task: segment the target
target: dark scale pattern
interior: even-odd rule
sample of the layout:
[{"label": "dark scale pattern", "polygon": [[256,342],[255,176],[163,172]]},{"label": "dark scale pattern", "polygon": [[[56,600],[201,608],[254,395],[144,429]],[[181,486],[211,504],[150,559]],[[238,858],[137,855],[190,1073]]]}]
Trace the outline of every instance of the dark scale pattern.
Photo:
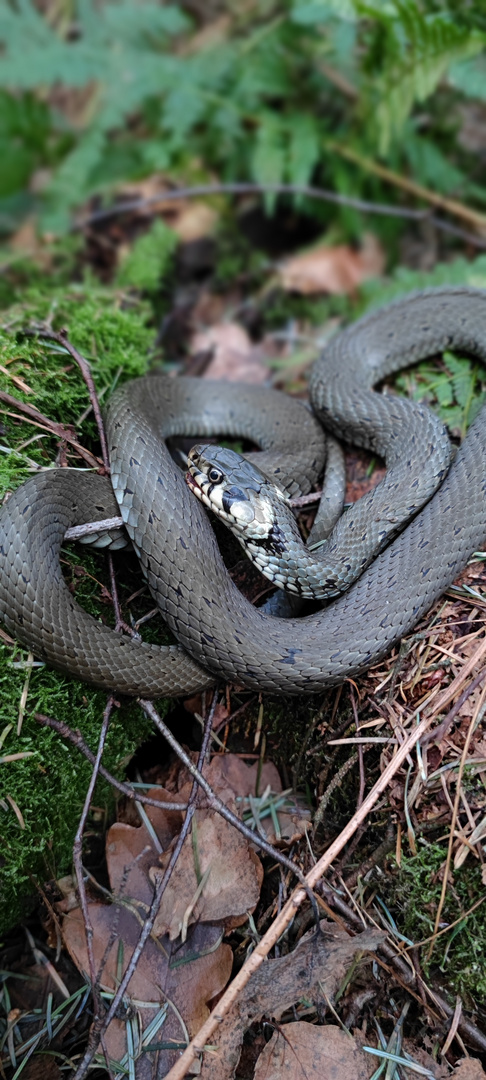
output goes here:
[{"label": "dark scale pattern", "polygon": [[[322,470],[323,450],[316,422],[300,403],[254,388],[157,376],[124,386],[114,395],[107,414],[114,489],[152,590],[173,631],[195,662],[181,649],[158,649],[122,638],[81,612],[60,579],[57,553],[66,527],[93,518],[92,503],[103,506],[100,518],[114,515],[113,504],[93,482],[110,491],[105,480],[63,470],[33,477],[8,500],[0,514],[0,616],[10,631],[51,664],[96,684],[122,692],[150,696],[191,692],[222,676],[251,687],[288,693],[319,690],[367,668],[409,630],[463,568],[472,552],[486,543],[486,409],[471,428],[442,486],[419,514],[343,596],[319,612],[303,620],[271,618],[245,602],[225,571],[206,513],[186,485],[159,438],[178,432],[201,437],[216,430],[251,438],[279,456],[274,475],[283,485],[290,459],[295,479],[286,490],[306,492]],[[384,487],[385,506],[400,486],[399,443],[408,461],[423,453],[401,502],[414,509],[415,487],[431,457],[435,480],[445,467],[433,455],[444,439],[441,427],[424,409],[370,392],[371,385],[393,370],[452,345],[486,359],[486,292],[452,287],[415,295],[362,320],[332,342],[314,368],[311,387],[317,410],[329,418],[334,432],[381,450],[391,465]],[[363,434],[358,436],[356,413],[363,415]],[[73,520],[73,500],[81,507]],[[208,677],[195,660],[215,674]],[[416,416],[429,427],[415,427]],[[270,423],[279,419],[275,437]],[[306,470],[305,458],[316,464]],[[262,468],[272,470],[268,457]],[[367,530],[360,520],[359,535]]]}]

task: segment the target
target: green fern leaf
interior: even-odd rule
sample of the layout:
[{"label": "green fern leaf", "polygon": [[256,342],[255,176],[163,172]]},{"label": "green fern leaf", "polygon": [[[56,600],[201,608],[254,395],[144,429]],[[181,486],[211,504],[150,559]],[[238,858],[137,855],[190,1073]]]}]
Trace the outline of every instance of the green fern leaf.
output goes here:
[{"label": "green fern leaf", "polygon": [[[483,47],[486,39],[483,34],[455,21],[446,14],[423,14],[416,0],[394,0],[394,15],[385,15],[381,10],[381,21],[386,29],[387,44],[385,67],[380,82],[380,98],[376,114],[376,122],[380,153],[386,154],[393,139],[401,134],[406,120],[416,102],[422,102],[430,96],[453,63],[475,56]],[[389,2],[386,7],[387,14],[392,6]]]},{"label": "green fern leaf", "polygon": [[106,145],[106,135],[100,127],[95,125],[83,135],[75,148],[62,162],[46,192],[45,205],[41,220],[42,227],[46,232],[61,233],[68,229],[70,221],[69,213],[71,208],[81,202],[89,190],[89,177],[103,157]]},{"label": "green fern leaf", "polygon": [[150,292],[156,290],[165,274],[169,271],[172,264],[172,258],[178,243],[176,233],[158,218],[154,223],[149,231],[139,238],[135,243],[120,268],[117,275],[117,283],[123,286],[129,286],[139,290]]},{"label": "green fern leaf", "polygon": [[448,74],[448,81],[451,86],[459,90],[468,97],[486,100],[486,57],[484,53],[476,57],[453,64]]},{"label": "green fern leaf", "polygon": [[357,21],[358,15],[354,0],[311,0],[311,2],[303,3],[296,3],[291,12],[292,21],[303,26],[311,26],[324,23],[334,16],[338,16],[341,19],[352,21]]},{"label": "green fern leaf", "polygon": [[[252,175],[256,182],[262,184],[277,184],[282,182],[284,175],[286,160],[286,153],[284,141],[284,131],[280,118],[270,112],[262,113],[261,122],[258,129],[252,163]],[[272,210],[275,204],[276,196],[268,192],[265,199],[268,212]]]},{"label": "green fern leaf", "polygon": [[408,124],[404,140],[405,153],[410,165],[412,174],[419,183],[429,186],[446,195],[462,190],[466,190],[468,186],[468,179],[464,172],[455,166],[441,151],[438,145],[430,139],[419,136],[412,130],[412,125]]},{"label": "green fern leaf", "polygon": [[300,114],[296,113],[286,118],[289,141],[288,146],[287,173],[289,182],[296,185],[304,185],[308,183],[320,155],[321,134],[318,120],[309,114],[304,113]]}]

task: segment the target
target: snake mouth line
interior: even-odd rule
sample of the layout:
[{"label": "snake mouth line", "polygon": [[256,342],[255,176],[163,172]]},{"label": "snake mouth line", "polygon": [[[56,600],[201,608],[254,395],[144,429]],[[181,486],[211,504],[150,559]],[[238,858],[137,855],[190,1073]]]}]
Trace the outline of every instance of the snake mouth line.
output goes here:
[{"label": "snake mouth line", "polygon": [[193,474],[189,471],[186,471],[185,478],[186,482],[191,489],[196,490],[200,492],[202,490],[201,485],[197,481]]}]

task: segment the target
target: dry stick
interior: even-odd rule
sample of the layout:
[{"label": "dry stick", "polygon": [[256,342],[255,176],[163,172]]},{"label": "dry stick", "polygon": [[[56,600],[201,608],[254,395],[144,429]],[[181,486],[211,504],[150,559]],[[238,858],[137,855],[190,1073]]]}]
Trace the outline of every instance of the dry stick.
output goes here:
[{"label": "dry stick", "polygon": [[[163,895],[171,876],[190,828],[196,807],[196,799],[199,786],[198,781],[194,779],[188,802],[185,820],[166,869],[156,886],[152,902],[133,953],[102,1023],[93,1025],[87,1050],[72,1080],[83,1080],[90,1066],[96,1051],[98,1042],[116,1014],[135,970],[142,952],[153,928]],[[197,766],[199,771],[203,767],[208,749],[217,697],[216,692],[207,719]]]},{"label": "dry stick", "polygon": [[[97,983],[93,945],[94,932],[90,916],[84,880],[82,857],[82,847],[84,830],[96,783],[109,725],[110,718],[114,703],[114,698],[110,695],[104,713],[96,757],[87,791],[83,808],[73,845],[73,860],[77,880],[80,903],[84,921],[89,967],[89,971],[92,989],[94,1008],[94,1024],[100,1022],[102,1015],[102,1003],[99,987]],[[109,1075],[111,1073],[107,1049],[103,1036],[101,1043]]]},{"label": "dry stick", "polygon": [[[68,429],[63,425],[53,421],[46,417],[34,407],[15,398],[4,391],[0,391],[0,400],[17,409],[28,417],[31,424],[44,430],[70,444],[77,453],[92,467],[98,469],[100,466],[100,461],[80,444]],[[12,414],[7,412],[7,416]]]},{"label": "dry stick", "polygon": [[[79,368],[87,388],[98,430],[103,460],[104,471],[109,475],[110,471],[110,461],[105,430],[98,398],[89,362],[76,348],[69,340],[67,328],[63,328],[58,332],[54,331],[48,325],[42,324],[25,332],[28,333],[35,333],[40,337],[55,341],[63,346],[75,361]],[[108,564],[111,586],[111,597],[115,615],[115,631],[124,630],[132,632],[122,618],[114,569],[112,554],[107,552]]]},{"label": "dry stick", "polygon": [[78,231],[89,225],[129,212],[134,212],[162,205],[166,202],[217,195],[239,195],[273,193],[278,195],[295,194],[352,208],[360,211],[415,220],[421,220],[429,216],[428,211],[414,210],[366,201],[355,197],[342,195],[330,190],[306,185],[278,184],[261,184],[249,182],[236,182],[221,184],[216,183],[199,185],[193,187],[164,191],[157,195],[146,198],[135,198],[98,210],[94,211],[73,225],[73,231]]},{"label": "dry stick", "polygon": [[[426,210],[418,210],[370,202],[351,196],[345,196],[329,190],[306,185],[276,184],[260,184],[248,182],[236,182],[225,184],[208,184],[162,192],[156,196],[128,200],[91,213],[72,226],[72,231],[78,231],[90,225],[125,213],[159,207],[167,202],[190,198],[228,194],[239,195],[273,193],[278,195],[295,194],[352,208],[365,213],[396,217],[407,220],[428,221],[438,229],[456,235],[479,248],[486,248],[486,242],[475,234],[457,228]],[[415,196],[419,197],[456,216],[465,217],[463,205],[457,201],[444,199],[427,189],[408,181],[389,170],[383,170],[384,175],[379,171],[381,167],[360,158],[358,163],[370,171],[376,171],[383,179],[395,183]],[[333,145],[332,149],[344,156],[344,148]],[[474,218],[475,223],[481,216],[477,213]]]},{"label": "dry stick", "polygon": [[[182,1080],[191,1064],[203,1052],[204,1047],[234,1003],[239,993],[247,984],[252,975],[256,972],[280,937],[294,917],[306,896],[306,892],[302,887],[298,887],[286,903],[272,925],[258,944],[222,997],[208,1019],[183,1053],[180,1060],[168,1073],[166,1080]],[[427,729],[433,718],[429,717],[422,720],[396,754],[359,809],[339,836],[306,876],[307,887],[313,888],[321,876],[325,872],[368,814],[413,747]]]},{"label": "dry stick", "polygon": [[109,518],[91,522],[82,525],[69,527],[64,536],[64,540],[71,540],[75,541],[85,536],[104,531],[110,531],[113,529],[121,529],[125,524],[122,517],[118,517]]},{"label": "dry stick", "polygon": [[[136,790],[128,784],[118,780],[100,763],[98,771],[108,783],[129,799],[161,809],[182,812],[187,810],[187,803],[167,802],[150,797]],[[93,765],[96,759],[94,754],[84,741],[79,731],[73,731],[64,723],[40,713],[35,713],[34,717],[36,721],[55,730],[64,738],[69,740],[86,758]]]},{"label": "dry stick", "polygon": [[486,228],[486,215],[468,207],[456,200],[450,199],[413,181],[402,175],[398,174],[370,159],[365,158],[347,146],[333,142],[329,144],[329,149],[375,175],[414,196],[423,199],[438,208],[444,210],[453,216],[458,217],[484,232]]},{"label": "dry stick", "polygon": [[[324,882],[320,882],[319,889],[327,898],[329,905],[337,911],[358,932],[363,931],[363,921],[338,894],[333,892]],[[399,983],[421,1003],[421,1000],[412,988],[410,981],[410,973],[407,967],[405,979],[403,977],[403,962],[399,951],[398,954],[390,944],[384,943],[380,948],[380,953],[388,959],[393,966],[395,978],[399,972]],[[416,971],[412,977],[416,986],[422,987],[437,1008],[442,1011],[444,1017],[451,1018],[453,1014],[453,1010],[447,1001],[436,991],[432,991]],[[474,1045],[479,1048],[482,1052],[486,1052],[486,1036],[466,1018],[462,1015],[459,1027],[460,1032]],[[385,970],[390,971],[390,967],[377,956],[378,961]],[[440,1017],[428,1006],[434,1017],[437,1021]],[[414,943],[413,949],[425,942]],[[403,951],[408,952],[408,948]]]},{"label": "dry stick", "polygon": [[[179,1062],[170,1070],[165,1080],[182,1080],[191,1064],[203,1052],[204,1047],[236,1000],[238,995],[261,965],[271,949],[289,925],[306,896],[304,889],[297,888],[225,992],[208,1019],[183,1053]],[[477,651],[449,687],[435,700],[431,714],[423,718],[400,747],[371,791],[337,838],[306,876],[307,887],[312,889],[365,819],[413,748],[439,713],[457,692],[472,669],[486,651],[486,638]]]}]

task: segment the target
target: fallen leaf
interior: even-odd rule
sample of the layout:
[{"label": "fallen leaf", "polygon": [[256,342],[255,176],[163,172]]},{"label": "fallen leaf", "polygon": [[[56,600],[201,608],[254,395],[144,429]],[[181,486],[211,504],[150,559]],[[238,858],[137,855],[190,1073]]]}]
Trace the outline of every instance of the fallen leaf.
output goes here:
[{"label": "fallen leaf", "polygon": [[285,290],[307,295],[326,293],[334,295],[354,293],[362,281],[379,276],[383,273],[385,262],[383,250],[374,234],[365,234],[362,247],[357,251],[347,245],[328,246],[320,245],[305,253],[286,260],[280,265],[279,272],[280,283]]},{"label": "fallen leaf", "polygon": [[159,214],[179,237],[183,243],[195,241],[213,234],[219,218],[217,211],[202,200],[186,199],[173,199],[166,197],[173,187],[161,174],[155,174],[137,182],[125,183],[117,190],[120,201],[141,200],[137,211],[140,215],[152,217]]},{"label": "fallen leaf", "polygon": [[63,1075],[57,1062],[52,1058],[45,1054],[39,1053],[39,1056],[31,1056],[22,1072],[23,1080],[62,1080]]},{"label": "fallen leaf", "polygon": [[284,1012],[303,999],[309,999],[317,1003],[333,999],[355,957],[362,952],[375,950],[386,938],[382,931],[368,930],[352,938],[334,924],[323,920],[320,924],[322,933],[317,937],[314,929],[305,934],[292,953],[284,957],[267,961],[261,966],[241,993],[233,1007],[222,1019],[216,1036],[217,1044],[213,1053],[204,1055],[201,1065],[200,1080],[228,1080],[237,1068],[244,1034],[252,1024],[265,1016],[278,1021]]},{"label": "fallen leaf", "polygon": [[[244,836],[212,810],[197,810],[194,816],[192,830],[185,841],[165,892],[155,921],[154,930],[155,935],[167,933],[171,940],[185,934],[187,927],[196,922],[211,922],[233,927],[242,924],[258,902],[263,875],[262,865]],[[151,868],[150,877],[154,882],[163,872],[171,857],[170,849],[160,857],[160,868]]]},{"label": "fallen leaf", "polygon": [[[146,805],[144,809],[156,835],[158,843],[154,841],[145,824],[136,827],[120,822],[115,823],[108,831],[106,841],[106,854],[108,871],[112,890],[116,897],[125,896],[136,897],[139,902],[150,906],[153,894],[153,888],[149,876],[149,870],[157,861],[161,850],[165,850],[180,831],[183,819],[181,812],[169,811]],[[148,792],[149,797],[165,801],[174,801],[174,795],[158,786]]]},{"label": "fallen leaf", "polygon": [[246,331],[237,323],[223,323],[198,332],[194,335],[190,344],[190,351],[192,356],[199,354],[213,354],[204,372],[205,378],[256,384],[262,384],[268,379],[268,369],[263,362],[262,350],[253,345]]},{"label": "fallen leaf", "polygon": [[[147,941],[128,986],[124,1002],[125,1018],[116,1018],[108,1027],[105,1038],[110,1057],[116,1062],[122,1060],[127,1051],[127,1025],[130,1015],[138,1014],[144,1031],[159,1013],[170,1002],[163,1024],[150,1040],[149,1046],[164,1043],[186,1043],[186,1028],[190,1037],[196,1033],[209,1014],[208,1003],[223,990],[231,973],[232,953],[231,947],[220,943],[221,929],[211,926],[197,926],[190,930],[186,944],[174,946],[166,937],[155,941],[151,936]],[[88,909],[93,931],[93,949],[96,972],[100,971],[100,987],[109,993],[114,991],[128,965],[140,933],[143,920],[125,906],[90,904]],[[63,929],[64,940],[73,960],[81,972],[87,973],[89,969],[84,921],[82,911],[78,909],[65,918]],[[137,1080],[151,1080],[164,1077],[179,1056],[178,1049],[162,1048],[144,1052],[135,1065]]]},{"label": "fallen leaf", "polygon": [[210,21],[199,30],[190,36],[184,50],[187,54],[192,55],[213,47],[227,40],[232,26],[232,22],[231,17],[227,14],[223,14]]},{"label": "fallen leaf", "polygon": [[486,1074],[479,1060],[477,1059],[467,1058],[460,1061],[453,1074],[453,1080],[485,1080]]},{"label": "fallen leaf", "polygon": [[209,783],[214,790],[219,792],[223,786],[230,786],[235,796],[245,797],[249,795],[256,796],[269,787],[275,792],[282,792],[282,786],[279,773],[275,765],[271,762],[261,763],[257,760],[250,766],[241,758],[234,754],[215,755],[205,771],[205,775]]},{"label": "fallen leaf", "polygon": [[275,1032],[260,1056],[255,1067],[254,1080],[329,1080],[368,1080],[376,1068],[376,1062],[360,1048],[352,1036],[333,1025],[319,1026],[304,1022],[291,1022]]},{"label": "fallen leaf", "polygon": [[218,218],[217,212],[206,203],[192,200],[181,205],[181,209],[176,215],[172,215],[170,223],[171,227],[184,244],[210,236],[214,233]]},{"label": "fallen leaf", "polygon": [[[255,828],[255,833],[261,829],[270,843],[283,843],[288,845],[297,841],[306,831],[309,826],[311,814],[306,805],[289,792],[281,797],[282,786],[277,767],[271,762],[261,763],[257,760],[249,767],[242,758],[235,755],[214,755],[209,766],[205,768],[204,773],[213,790],[226,802],[228,795],[223,793],[229,791],[236,796],[238,813],[250,827]],[[270,803],[273,807],[273,813],[269,812]],[[179,791],[180,797],[185,797],[183,791]],[[274,817],[279,825],[276,830]]]}]

